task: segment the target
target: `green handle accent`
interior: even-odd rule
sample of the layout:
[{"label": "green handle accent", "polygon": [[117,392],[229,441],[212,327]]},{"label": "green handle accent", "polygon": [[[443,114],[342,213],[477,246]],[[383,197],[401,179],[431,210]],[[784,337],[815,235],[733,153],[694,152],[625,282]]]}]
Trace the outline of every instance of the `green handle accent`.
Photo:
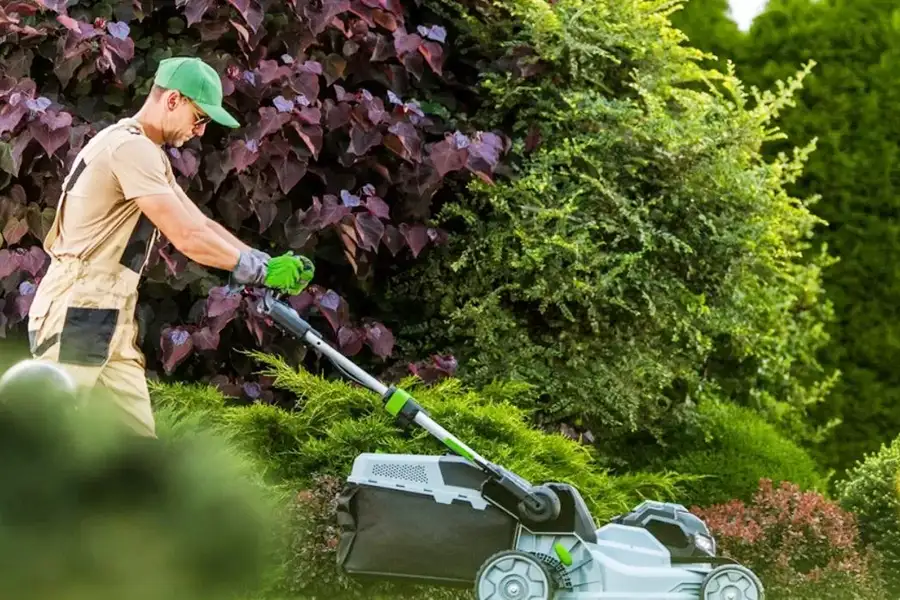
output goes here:
[{"label": "green handle accent", "polygon": [[557,542],[554,546],[554,549],[561,562],[566,566],[570,566],[573,561],[570,553],[561,543]]},{"label": "green handle accent", "polygon": [[445,445],[458,454],[471,462],[474,462],[474,457],[467,450],[451,439],[445,439],[444,441]]},{"label": "green handle accent", "polygon": [[387,412],[396,417],[404,407],[407,401],[412,398],[410,394],[404,390],[397,388],[393,392],[385,406]]}]

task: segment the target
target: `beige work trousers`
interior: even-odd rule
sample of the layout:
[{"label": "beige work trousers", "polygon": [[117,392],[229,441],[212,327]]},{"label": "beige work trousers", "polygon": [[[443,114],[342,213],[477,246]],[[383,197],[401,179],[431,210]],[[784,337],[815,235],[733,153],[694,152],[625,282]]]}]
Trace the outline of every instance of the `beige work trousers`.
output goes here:
[{"label": "beige work trousers", "polygon": [[32,354],[36,359],[52,361],[71,374],[81,389],[93,390],[99,387],[106,393],[90,397],[110,399],[112,408],[126,426],[141,436],[156,437],[155,424],[145,373],[145,359],[137,344],[138,326],[136,319],[138,274],[118,263],[87,262],[76,259],[54,259],[39,286],[29,312],[28,326]]}]

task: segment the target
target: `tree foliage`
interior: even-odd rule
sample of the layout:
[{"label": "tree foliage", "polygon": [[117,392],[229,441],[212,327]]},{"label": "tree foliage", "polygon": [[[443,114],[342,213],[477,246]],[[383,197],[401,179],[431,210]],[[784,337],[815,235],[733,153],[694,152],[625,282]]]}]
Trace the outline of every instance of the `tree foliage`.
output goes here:
[{"label": "tree foliage", "polygon": [[685,0],[681,9],[671,15],[672,24],[685,33],[691,46],[712,54],[716,57],[710,61],[711,65],[726,72],[728,61],[733,59],[742,41],[744,35],[730,15],[730,6],[728,0]]},{"label": "tree foliage", "polygon": [[755,107],[739,80],[697,66],[699,55],[670,24],[659,2],[512,2],[488,7],[479,3],[443,3],[459,39],[466,30],[467,61],[480,68],[480,78],[472,83],[487,99],[472,120],[481,128],[513,131],[507,162],[512,176],[497,178],[493,186],[476,179],[440,212],[441,226],[458,234],[392,286],[392,299],[409,318],[399,337],[412,348],[446,349],[459,358],[460,376],[478,384],[507,376],[535,383],[546,419],[571,419],[580,431],[620,449],[623,436],[638,430],[661,436],[691,417],[700,393],[710,393],[761,410],[774,420],[817,400],[829,384],[814,355],[825,339],[822,324],[830,312],[820,290],[820,270],[829,258],[807,242],[818,222],[804,200],[787,194],[784,186],[801,172],[807,148],[763,161],[761,146],[775,135],[771,121],[790,100],[802,76],[777,93],[761,94]]},{"label": "tree foliage", "polygon": [[[892,440],[900,424],[900,377],[895,366],[900,358],[900,334],[894,308],[900,300],[897,266],[900,259],[899,230],[892,216],[898,209],[896,168],[900,128],[894,116],[900,104],[897,73],[900,62],[900,13],[895,2],[884,0],[863,0],[855,2],[813,2],[806,0],[772,0],[756,21],[735,57],[740,77],[748,84],[765,87],[812,60],[816,63],[803,89],[796,95],[796,106],[785,111],[778,122],[793,144],[817,144],[802,175],[788,188],[796,195],[820,198],[812,210],[828,224],[816,230],[816,243],[824,243],[839,261],[824,272],[824,287],[837,315],[828,330],[831,340],[820,357],[827,369],[840,371],[841,378],[826,401],[812,411],[819,425],[841,420],[822,446],[822,461],[839,470],[849,467],[857,458]],[[770,154],[785,149],[782,143],[768,147]]]}]

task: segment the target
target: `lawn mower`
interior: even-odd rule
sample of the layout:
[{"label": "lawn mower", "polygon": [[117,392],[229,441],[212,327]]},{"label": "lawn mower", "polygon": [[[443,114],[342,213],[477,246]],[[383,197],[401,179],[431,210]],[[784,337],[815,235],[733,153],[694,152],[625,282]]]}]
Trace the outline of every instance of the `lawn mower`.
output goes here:
[{"label": "lawn mower", "polygon": [[570,484],[552,482],[534,485],[499,465],[490,462],[434,421],[409,393],[398,387],[384,385],[331,346],[291,307],[269,291],[259,306],[278,326],[328,358],[343,375],[377,394],[400,428],[421,427],[447,447],[444,455],[365,453],[357,455],[338,502],[338,522],[341,532],[337,555],[339,566],[351,576],[381,578],[436,585],[470,586],[477,600],[764,600],[764,588],[756,574],[730,558],[716,556],[716,542],[705,523],[678,503],[647,501],[597,527],[581,494]]}]

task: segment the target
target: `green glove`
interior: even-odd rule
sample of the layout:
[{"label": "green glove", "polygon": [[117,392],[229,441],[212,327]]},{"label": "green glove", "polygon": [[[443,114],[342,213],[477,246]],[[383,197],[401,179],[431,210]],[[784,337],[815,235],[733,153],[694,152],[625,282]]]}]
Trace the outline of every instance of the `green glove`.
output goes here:
[{"label": "green glove", "polygon": [[237,265],[231,275],[232,281],[240,285],[264,286],[294,295],[298,294],[305,289],[314,276],[314,265],[309,259],[303,256],[296,256],[289,252],[274,258],[263,252],[255,250],[242,252]]},{"label": "green glove", "polygon": [[282,255],[272,258],[268,262],[264,284],[268,287],[294,295],[298,294],[304,290],[313,278],[315,269],[313,263],[304,256],[288,252]]}]

